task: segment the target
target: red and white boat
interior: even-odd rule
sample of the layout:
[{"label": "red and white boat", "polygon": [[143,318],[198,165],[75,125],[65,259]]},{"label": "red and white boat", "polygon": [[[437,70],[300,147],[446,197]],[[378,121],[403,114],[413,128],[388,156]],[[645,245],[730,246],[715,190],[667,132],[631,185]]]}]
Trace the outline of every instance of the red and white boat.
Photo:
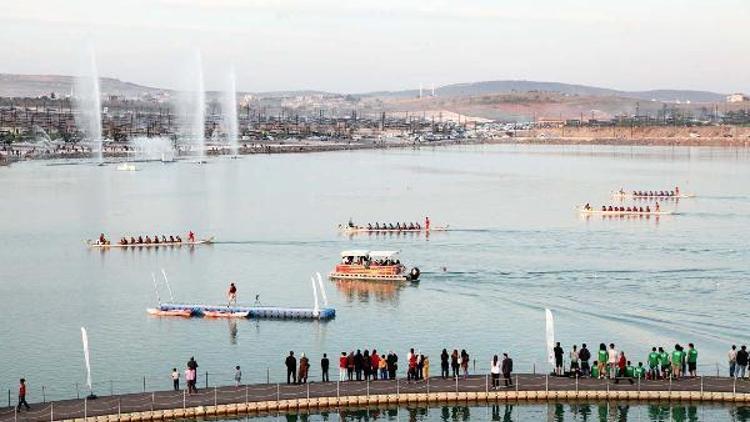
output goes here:
[{"label": "red and white boat", "polygon": [[156,308],[147,309],[148,314],[153,316],[168,317],[181,317],[188,318],[192,316],[192,311],[187,309],[173,310],[164,310]]},{"label": "red and white boat", "polygon": [[341,252],[341,263],[337,264],[333,271],[329,274],[329,278],[333,280],[360,280],[383,281],[396,281],[400,282],[411,281],[418,281],[420,274],[420,270],[415,267],[409,270],[398,260],[399,251],[380,251],[350,250]]}]

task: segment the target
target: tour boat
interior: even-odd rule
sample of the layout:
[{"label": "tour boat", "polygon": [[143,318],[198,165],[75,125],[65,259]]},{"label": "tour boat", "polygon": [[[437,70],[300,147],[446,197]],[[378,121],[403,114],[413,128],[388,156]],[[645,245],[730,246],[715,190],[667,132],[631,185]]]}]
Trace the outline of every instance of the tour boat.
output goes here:
[{"label": "tour boat", "polygon": [[696,196],[696,195],[692,193],[684,194],[683,193],[674,195],[635,195],[631,192],[621,192],[617,191],[612,193],[612,197],[618,199],[630,199],[628,198],[637,199],[651,199],[662,200],[675,199],[692,198]]},{"label": "tour boat", "polygon": [[242,311],[220,310],[204,310],[202,313],[203,317],[208,318],[248,318],[250,311]]},{"label": "tour boat", "polygon": [[370,233],[412,233],[443,232],[448,231],[449,227],[448,225],[442,226],[431,227],[427,229],[423,227],[416,229],[408,229],[372,228],[357,226],[339,225],[339,229],[342,233],[347,234]]},{"label": "tour boat", "polygon": [[146,310],[150,315],[157,316],[183,317],[187,318],[192,316],[192,311],[187,309],[169,310],[164,310],[156,308],[150,308]]},{"label": "tour boat", "polygon": [[98,240],[86,240],[85,242],[89,248],[148,248],[169,247],[192,246],[208,244],[212,244],[214,241],[214,236],[193,241],[172,242],[146,243],[130,243],[126,244],[112,243],[101,244]]},{"label": "tour boat", "polygon": [[399,251],[379,251],[351,250],[341,252],[342,260],[329,275],[329,278],[333,280],[343,280],[347,279],[381,281],[417,281],[420,275],[420,270],[415,267],[408,271],[406,267],[399,262],[398,257]]},{"label": "tour boat", "polygon": [[670,215],[674,212],[670,210],[661,210],[657,211],[653,210],[647,212],[645,211],[642,212],[638,211],[614,211],[616,210],[608,211],[604,211],[600,209],[586,209],[580,206],[579,213],[583,215],[591,215],[614,216],[655,216]]}]

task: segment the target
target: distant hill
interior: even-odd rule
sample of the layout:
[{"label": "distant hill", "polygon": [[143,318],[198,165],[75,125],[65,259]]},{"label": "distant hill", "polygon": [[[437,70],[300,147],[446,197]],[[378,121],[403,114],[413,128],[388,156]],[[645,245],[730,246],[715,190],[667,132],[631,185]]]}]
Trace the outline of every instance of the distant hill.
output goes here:
[{"label": "distant hill", "polygon": [[[452,84],[436,88],[436,96],[445,98],[476,96],[507,93],[523,93],[534,91],[556,93],[572,96],[618,97],[633,98],[647,101],[654,100],[659,101],[724,102],[725,94],[703,91],[679,90],[624,91],[598,87],[563,83],[516,80],[503,80]],[[0,97],[36,97],[48,95],[52,92],[62,96],[69,95],[72,91],[74,80],[73,76],[55,75],[34,75],[0,74]],[[111,78],[101,78],[101,89],[103,94],[133,97],[149,94],[154,95],[171,90],[146,86]],[[340,96],[347,95],[313,90],[290,90],[255,93],[251,94],[264,98],[305,96]],[[409,98],[418,97],[418,90],[402,90],[400,91],[381,91],[358,94],[354,97]],[[423,94],[429,94],[431,90],[425,89]]]},{"label": "distant hill", "polygon": [[[61,75],[32,75],[0,74],[0,97],[37,97],[48,95],[53,92],[59,96],[70,95],[73,89],[74,77]],[[122,81],[114,78],[100,78],[100,90],[105,94],[132,97],[141,95],[145,93],[156,94],[165,90]]]},{"label": "distant hill", "polygon": [[[590,86],[552,82],[546,82],[515,80],[505,80],[501,81],[490,81],[454,84],[436,87],[436,96],[441,97],[459,97],[518,92],[523,93],[533,91],[550,92],[578,96],[614,96],[639,99],[643,100],[670,101],[713,102],[724,101],[726,95],[707,91],[674,90],[624,91]],[[415,97],[419,95],[419,90],[403,90],[401,91],[384,91],[365,93],[360,96],[367,96],[401,98]],[[431,94],[431,89],[423,89],[423,95]]]}]

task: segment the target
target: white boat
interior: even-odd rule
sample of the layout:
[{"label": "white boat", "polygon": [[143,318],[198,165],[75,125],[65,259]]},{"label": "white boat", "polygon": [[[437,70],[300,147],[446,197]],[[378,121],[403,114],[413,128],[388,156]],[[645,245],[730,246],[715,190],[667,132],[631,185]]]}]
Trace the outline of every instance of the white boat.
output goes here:
[{"label": "white boat", "polygon": [[137,169],[135,165],[128,163],[124,163],[119,165],[115,168],[119,171],[137,171]]},{"label": "white boat", "polygon": [[420,274],[420,270],[415,267],[409,270],[398,260],[399,251],[376,251],[353,250],[341,252],[342,262],[336,265],[334,269],[329,275],[330,280],[355,280],[415,282],[419,279]]},{"label": "white boat", "polygon": [[206,318],[248,318],[250,311],[229,311],[231,310],[222,311],[216,310],[218,311],[203,311],[202,316]]},{"label": "white boat", "polygon": [[153,316],[168,317],[182,317],[187,318],[192,316],[192,311],[184,309],[176,310],[164,310],[156,308],[148,308],[147,311],[148,314]]},{"label": "white boat", "polygon": [[207,238],[194,241],[172,242],[146,243],[130,243],[126,244],[112,243],[102,244],[94,240],[86,240],[85,242],[88,247],[93,248],[147,248],[170,247],[193,246],[211,244],[214,242],[214,236]]}]

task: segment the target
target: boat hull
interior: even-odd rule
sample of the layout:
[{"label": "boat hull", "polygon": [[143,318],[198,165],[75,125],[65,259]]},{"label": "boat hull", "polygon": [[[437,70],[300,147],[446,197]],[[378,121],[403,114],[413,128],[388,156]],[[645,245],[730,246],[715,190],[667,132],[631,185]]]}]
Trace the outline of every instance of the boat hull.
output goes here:
[{"label": "boat hull", "polygon": [[356,227],[355,228],[345,227],[341,229],[341,232],[348,234],[373,233],[417,233],[444,232],[449,230],[448,226],[441,226],[439,227],[433,227],[428,230],[423,228],[421,229],[372,229]]},{"label": "boat hull", "polygon": [[620,211],[612,211],[590,210],[579,210],[580,214],[585,215],[591,215],[614,216],[655,216],[672,215],[673,211],[646,212]]},{"label": "boat hull", "polygon": [[165,310],[154,308],[149,308],[146,312],[150,315],[160,317],[179,317],[188,318],[192,316],[192,310]]},{"label": "boat hull", "polygon": [[656,200],[663,200],[678,199],[691,198],[695,197],[695,194],[683,194],[671,196],[647,195],[642,195],[624,194],[615,192],[612,195],[613,198],[622,199],[634,199],[645,200],[649,199]]},{"label": "boat hull", "polygon": [[331,272],[329,275],[329,279],[334,280],[357,280],[380,281],[403,282],[412,281],[410,277],[403,275],[376,274],[370,273],[345,273]]},{"label": "boat hull", "polygon": [[89,248],[98,248],[102,249],[109,248],[119,248],[123,249],[132,248],[147,248],[170,247],[195,246],[213,244],[214,242],[214,236],[209,238],[203,239],[192,242],[187,241],[179,242],[142,243],[130,244],[125,245],[121,244],[109,244],[105,245],[99,244],[91,240],[84,241]]}]

